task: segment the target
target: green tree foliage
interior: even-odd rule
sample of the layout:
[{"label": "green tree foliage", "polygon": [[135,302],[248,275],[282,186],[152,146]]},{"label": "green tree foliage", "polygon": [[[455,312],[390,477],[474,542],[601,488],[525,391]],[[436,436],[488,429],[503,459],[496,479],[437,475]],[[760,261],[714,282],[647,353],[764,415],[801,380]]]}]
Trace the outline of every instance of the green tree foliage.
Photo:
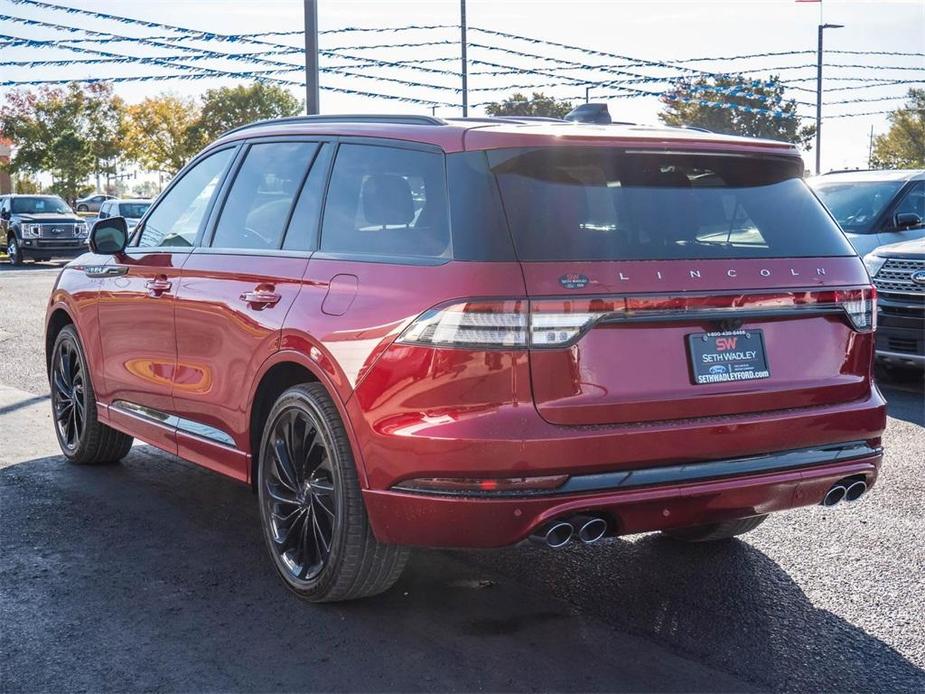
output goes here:
[{"label": "green tree foliage", "polygon": [[103,85],[88,87],[75,83],[60,88],[44,87],[34,91],[16,90],[8,94],[0,112],[0,134],[14,142],[15,152],[9,166],[11,173],[33,174],[44,171],[53,177],[52,189],[71,202],[89,189],[85,182],[94,171],[99,171],[97,162],[104,162],[114,150],[118,137],[119,105],[113,102],[110,87]]},{"label": "green tree foliage", "polygon": [[876,168],[905,169],[925,168],[925,89],[910,89],[907,102],[888,116],[891,124],[888,132],[875,138],[872,156],[872,166]]},{"label": "green tree foliage", "polygon": [[[703,76],[679,80],[674,87],[662,97],[665,106],[659,117],[663,123],[673,126],[697,126],[717,133],[765,138],[789,142],[809,148],[815,135],[815,126],[801,126],[796,112],[797,106],[794,100],[784,100],[784,88],[776,75],[769,78],[770,85],[753,86],[752,79],[739,75]],[[718,103],[749,107],[784,113],[780,115],[766,113],[749,113],[742,109],[717,107]]]},{"label": "green tree foliage", "polygon": [[516,93],[503,101],[490,103],[485,108],[486,113],[491,116],[536,116],[560,118],[564,117],[573,107],[569,101],[559,101],[540,92],[534,92],[530,98],[521,93]]},{"label": "green tree foliage", "polygon": [[126,156],[151,171],[163,172],[171,176],[177,173],[201,147],[193,134],[193,130],[200,117],[200,110],[195,101],[170,94],[161,94],[128,107],[128,123],[124,145]]},{"label": "green tree foliage", "polygon": [[254,121],[295,115],[303,112],[303,103],[282,86],[255,83],[248,85],[243,85],[207,90],[203,96],[200,116],[193,128],[192,137],[204,146],[228,130]]}]

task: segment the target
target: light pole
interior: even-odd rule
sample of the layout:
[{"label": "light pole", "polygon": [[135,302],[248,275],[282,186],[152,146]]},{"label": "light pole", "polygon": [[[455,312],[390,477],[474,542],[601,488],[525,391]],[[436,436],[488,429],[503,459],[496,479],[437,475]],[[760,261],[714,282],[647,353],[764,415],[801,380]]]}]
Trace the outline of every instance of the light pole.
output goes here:
[{"label": "light pole", "polygon": [[462,117],[468,117],[468,86],[467,63],[467,41],[466,34],[467,30],[466,7],[466,0],[460,0],[460,28],[461,32],[460,37],[461,47],[462,109]]},{"label": "light pole", "polygon": [[589,103],[589,95],[590,93],[591,85],[587,85],[585,91],[585,103]]},{"label": "light pole", "polygon": [[818,24],[817,76],[816,111],[816,173],[818,176],[821,172],[821,140],[822,118],[822,83],[823,61],[823,35],[825,29],[833,29],[842,28],[844,25],[832,24]]},{"label": "light pole", "polygon": [[306,99],[306,115],[314,115],[320,112],[319,94],[319,74],[317,0],[304,0],[305,63]]}]

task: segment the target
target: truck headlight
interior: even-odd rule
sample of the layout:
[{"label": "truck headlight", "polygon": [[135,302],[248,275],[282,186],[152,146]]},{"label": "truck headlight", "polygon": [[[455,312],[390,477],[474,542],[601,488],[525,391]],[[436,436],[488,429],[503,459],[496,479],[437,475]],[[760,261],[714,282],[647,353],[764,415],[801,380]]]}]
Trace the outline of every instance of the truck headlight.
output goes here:
[{"label": "truck headlight", "polygon": [[40,235],[40,225],[22,225],[22,236],[27,237],[38,238]]},{"label": "truck headlight", "polygon": [[88,229],[86,222],[82,222],[75,224],[75,234],[79,237],[83,237],[87,235]]}]

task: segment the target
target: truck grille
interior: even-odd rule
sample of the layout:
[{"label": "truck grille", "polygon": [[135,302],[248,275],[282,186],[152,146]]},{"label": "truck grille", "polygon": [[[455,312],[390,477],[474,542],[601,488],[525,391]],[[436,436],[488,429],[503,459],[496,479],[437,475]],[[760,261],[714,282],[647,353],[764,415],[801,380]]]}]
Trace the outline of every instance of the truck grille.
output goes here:
[{"label": "truck grille", "polygon": [[76,233],[76,225],[72,223],[46,223],[39,225],[40,229],[40,238],[45,239],[71,239],[75,237]]},{"label": "truck grille", "polygon": [[877,274],[874,283],[879,293],[887,294],[902,294],[925,295],[925,285],[918,284],[912,281],[911,276],[914,272],[925,269],[925,260],[897,259],[889,258]]}]

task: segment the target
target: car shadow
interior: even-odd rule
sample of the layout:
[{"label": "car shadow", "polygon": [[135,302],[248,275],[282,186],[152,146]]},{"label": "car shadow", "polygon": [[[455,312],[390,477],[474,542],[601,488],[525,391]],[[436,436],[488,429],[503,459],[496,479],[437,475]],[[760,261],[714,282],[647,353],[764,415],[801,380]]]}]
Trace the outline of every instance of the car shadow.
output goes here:
[{"label": "car shadow", "polygon": [[563,552],[540,552],[524,547],[478,555],[475,560],[491,570],[538,587],[619,628],[648,637],[694,659],[733,674],[762,689],[776,691],[924,691],[925,672],[881,640],[827,610],[816,608],[806,594],[774,560],[739,538],[721,543],[686,544],[652,534],[634,538],[606,540],[593,546],[571,546]]},{"label": "car shadow", "polygon": [[684,547],[649,538],[553,553],[533,547],[499,552],[416,552],[400,582],[385,595],[357,602],[321,606],[305,604],[282,587],[264,554],[254,499],[248,489],[141,445],[121,465],[76,467],[52,456],[0,469],[0,619],[5,628],[0,644],[3,690],[157,690],[502,691],[730,691],[747,689],[922,690],[923,673],[888,645],[834,615],[815,608],[788,575],[762,553],[738,541],[719,547]]}]

